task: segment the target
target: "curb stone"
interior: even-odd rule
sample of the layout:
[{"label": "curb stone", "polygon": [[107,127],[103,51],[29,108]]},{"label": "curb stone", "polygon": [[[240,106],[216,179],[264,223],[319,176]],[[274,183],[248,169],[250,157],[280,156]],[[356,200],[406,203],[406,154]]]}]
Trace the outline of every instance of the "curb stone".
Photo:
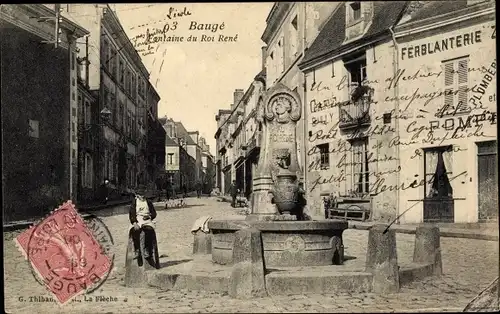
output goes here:
[{"label": "curb stone", "polygon": [[[447,228],[440,228],[440,236],[443,237],[462,238],[482,240],[493,241],[499,241],[499,235],[490,233],[477,231],[469,229]],[[417,225],[408,226],[402,225],[394,225],[390,227],[395,230],[396,233],[415,234]],[[349,229],[362,230],[370,230],[374,224],[370,222],[359,222],[349,221]]]}]

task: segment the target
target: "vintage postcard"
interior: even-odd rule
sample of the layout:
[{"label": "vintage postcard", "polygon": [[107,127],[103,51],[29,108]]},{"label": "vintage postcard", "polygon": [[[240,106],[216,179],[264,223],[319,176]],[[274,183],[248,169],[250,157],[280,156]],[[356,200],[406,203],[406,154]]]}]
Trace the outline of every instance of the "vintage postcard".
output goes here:
[{"label": "vintage postcard", "polygon": [[458,0],[450,1],[351,1],[309,2],[1,4],[0,15],[3,246],[4,250],[4,311],[8,313],[200,313],[213,312],[306,313],[468,312],[499,311],[499,232],[497,119],[496,2],[491,0]]}]

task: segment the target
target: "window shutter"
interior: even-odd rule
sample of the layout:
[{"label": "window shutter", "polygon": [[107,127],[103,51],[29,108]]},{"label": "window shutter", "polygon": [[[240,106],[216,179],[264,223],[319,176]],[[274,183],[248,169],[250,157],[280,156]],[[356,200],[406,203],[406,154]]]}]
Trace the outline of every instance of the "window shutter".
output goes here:
[{"label": "window shutter", "polygon": [[458,106],[465,106],[467,105],[468,93],[467,88],[468,90],[468,59],[463,59],[458,62],[458,96],[458,103],[457,101]]},{"label": "window shutter", "polygon": [[453,93],[454,83],[454,73],[455,75],[454,66],[454,62],[450,62],[445,64],[445,76],[444,74],[445,82],[445,94],[444,105],[445,107],[450,106],[450,107],[454,105],[454,100],[455,94]]},{"label": "window shutter", "polygon": [[458,71],[457,69],[458,75],[458,84],[460,85],[469,83],[468,82],[468,61],[467,59],[463,59],[458,62]]},{"label": "window shutter", "polygon": [[454,80],[454,70],[453,63],[448,63],[446,64],[445,65],[445,85],[446,87],[451,86],[453,86]]}]

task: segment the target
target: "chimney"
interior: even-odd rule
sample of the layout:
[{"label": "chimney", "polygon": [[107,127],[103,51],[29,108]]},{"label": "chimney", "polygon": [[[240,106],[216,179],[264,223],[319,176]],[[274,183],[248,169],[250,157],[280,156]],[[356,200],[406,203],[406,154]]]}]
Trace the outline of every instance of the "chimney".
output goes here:
[{"label": "chimney", "polygon": [[244,93],[244,90],[242,89],[235,89],[233,96],[234,96],[234,101],[232,110],[237,107],[240,101],[243,97]]},{"label": "chimney", "polygon": [[262,69],[263,71],[266,67],[267,50],[267,48],[268,47],[264,46],[262,48],[261,46],[262,62]]}]

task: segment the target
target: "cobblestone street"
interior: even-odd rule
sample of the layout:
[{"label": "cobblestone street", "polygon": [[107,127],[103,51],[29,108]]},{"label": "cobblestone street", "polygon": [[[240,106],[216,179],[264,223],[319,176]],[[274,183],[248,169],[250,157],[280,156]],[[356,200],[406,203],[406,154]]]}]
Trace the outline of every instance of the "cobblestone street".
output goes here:
[{"label": "cobblestone street", "polygon": [[[360,294],[284,296],[250,300],[233,300],[228,295],[198,291],[162,291],[154,288],[144,289],[125,288],[122,283],[124,268],[127,234],[129,225],[126,207],[114,208],[114,214],[109,210],[102,212],[102,218],[112,233],[115,244],[115,270],[99,290],[88,296],[100,296],[116,298],[116,301],[104,302],[86,302],[83,295],[75,301],[63,306],[63,311],[108,313],[113,312],[269,312],[350,312],[431,311],[461,311],[478,292],[488,286],[498,275],[498,242],[452,238],[441,238],[441,242],[444,274],[441,278],[429,278],[402,288],[400,293],[382,296],[369,293]],[[217,202],[215,198],[187,198],[188,207],[179,209],[159,210],[157,219],[157,234],[160,253],[168,256],[162,258],[162,262],[186,260],[191,258],[193,237],[190,232],[192,225],[197,218],[204,215],[222,218],[238,214],[228,203]],[[4,233],[5,293],[5,310],[10,313],[49,313],[62,312],[56,303],[29,302],[32,296],[52,296],[33,277],[26,262],[12,240],[22,231]],[[345,234],[346,254],[363,259],[368,236],[368,232],[359,230],[347,230]],[[413,253],[413,245],[414,235],[397,234],[398,248],[398,259],[403,260],[410,260]]]}]

